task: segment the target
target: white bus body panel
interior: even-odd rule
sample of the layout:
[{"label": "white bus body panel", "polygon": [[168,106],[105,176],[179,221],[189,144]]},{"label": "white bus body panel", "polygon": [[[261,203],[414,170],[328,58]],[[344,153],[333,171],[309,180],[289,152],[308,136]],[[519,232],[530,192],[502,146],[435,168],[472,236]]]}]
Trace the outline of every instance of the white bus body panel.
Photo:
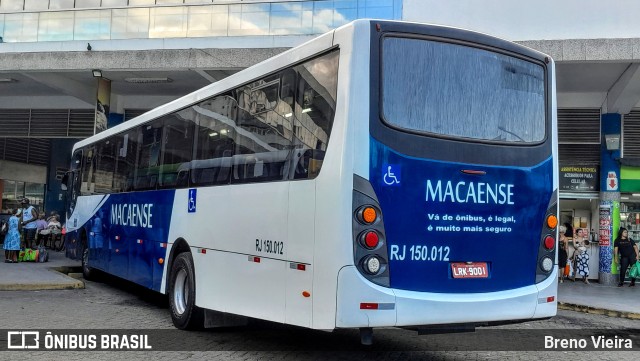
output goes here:
[{"label": "white bus body panel", "polygon": [[[518,320],[551,317],[555,315],[557,306],[556,294],[557,284],[557,271],[541,284],[505,291],[473,294],[455,293],[446,294],[408,291],[384,288],[371,283],[362,277],[355,267],[345,267],[339,272],[338,285],[336,328],[433,325],[455,323],[464,323]],[[373,310],[360,310],[360,303],[394,304],[393,309]],[[554,302],[545,302],[548,296],[554,296]]]},{"label": "white bus body panel", "polygon": [[[182,215],[184,222],[180,222],[180,216],[172,223],[169,233],[169,239],[176,240],[180,238],[185,239],[192,249],[196,278],[196,303],[199,307],[249,316],[280,322],[284,322],[285,292],[285,278],[287,262],[287,236],[289,182],[268,183],[199,188],[197,194],[197,212],[187,214],[188,189],[182,189],[176,192],[176,199],[174,203],[174,215]],[[256,239],[276,241],[284,244],[283,254],[260,254],[256,252]],[[252,255],[260,257],[260,262],[254,262]]]},{"label": "white bus body panel", "polygon": [[[368,99],[369,37],[367,28],[369,23],[357,21],[335,30],[334,45],[340,48],[338,75],[339,82],[334,123],[322,170],[316,180],[316,235],[314,268],[313,295],[313,329],[335,329],[336,303],[336,285],[339,271],[343,266],[353,265],[352,214],[351,215],[354,168],[368,168],[368,145],[362,149],[354,149],[354,140],[356,129],[364,133],[360,136],[368,137]],[[364,30],[357,34],[358,26]],[[355,159],[359,160],[359,165],[354,164]],[[359,44],[356,49],[353,44]]]}]

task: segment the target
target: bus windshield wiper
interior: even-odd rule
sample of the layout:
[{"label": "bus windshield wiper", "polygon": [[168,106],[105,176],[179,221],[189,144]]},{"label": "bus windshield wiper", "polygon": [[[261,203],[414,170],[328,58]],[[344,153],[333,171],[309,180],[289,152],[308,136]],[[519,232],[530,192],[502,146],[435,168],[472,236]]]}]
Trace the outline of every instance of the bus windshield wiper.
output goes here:
[{"label": "bus windshield wiper", "polygon": [[527,142],[525,140],[515,133],[510,131],[505,128],[501,126],[498,126],[498,129],[515,137],[519,140],[523,142]]}]

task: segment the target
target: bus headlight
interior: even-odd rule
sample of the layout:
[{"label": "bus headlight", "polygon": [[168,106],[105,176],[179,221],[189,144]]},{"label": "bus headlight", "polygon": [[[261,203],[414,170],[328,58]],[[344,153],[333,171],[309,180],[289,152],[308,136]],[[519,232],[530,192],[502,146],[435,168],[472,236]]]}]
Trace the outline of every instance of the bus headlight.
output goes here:
[{"label": "bus headlight", "polygon": [[380,261],[377,256],[373,255],[365,258],[363,262],[364,267],[365,271],[366,271],[371,274],[376,274],[379,272],[381,265]]},{"label": "bus headlight", "polygon": [[548,257],[544,257],[541,263],[541,267],[543,271],[548,272],[549,272],[552,270],[553,266],[553,261],[552,259]]}]

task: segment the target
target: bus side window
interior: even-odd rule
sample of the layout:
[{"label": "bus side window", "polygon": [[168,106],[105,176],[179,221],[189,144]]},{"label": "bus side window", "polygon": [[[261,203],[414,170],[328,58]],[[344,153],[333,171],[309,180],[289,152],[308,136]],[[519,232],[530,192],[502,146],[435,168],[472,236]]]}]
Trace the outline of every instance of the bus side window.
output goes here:
[{"label": "bus side window", "polygon": [[139,155],[137,160],[135,180],[133,185],[135,190],[144,190],[155,189],[158,176],[162,134],[162,119],[157,119],[142,127],[140,137],[141,143],[139,147]]},{"label": "bus side window", "polygon": [[308,149],[302,153],[298,153],[299,159],[296,167],[294,173],[294,179],[315,178],[318,174],[320,170],[324,157],[324,152],[317,150],[312,150]]},{"label": "bus side window", "polygon": [[[193,112],[182,112],[175,116],[171,116],[165,117],[163,125],[163,136],[161,162],[159,169],[159,174],[158,187],[163,188],[174,187],[178,186],[178,170],[182,164],[190,161],[192,157],[194,137],[193,136],[195,122],[191,120],[193,116]],[[182,181],[182,186],[189,186]]]},{"label": "bus side window", "polygon": [[89,195],[93,194],[95,187],[95,178],[94,174],[95,170],[95,145],[85,149],[83,156],[82,178],[80,190],[80,195]]},{"label": "bus side window", "polygon": [[235,140],[236,132],[235,126],[239,112],[245,112],[240,110],[235,98],[228,94],[224,94],[202,102],[191,108],[197,113],[196,122],[194,159],[191,163],[190,180],[194,185],[216,185],[229,183],[232,165],[232,159],[236,146]]}]

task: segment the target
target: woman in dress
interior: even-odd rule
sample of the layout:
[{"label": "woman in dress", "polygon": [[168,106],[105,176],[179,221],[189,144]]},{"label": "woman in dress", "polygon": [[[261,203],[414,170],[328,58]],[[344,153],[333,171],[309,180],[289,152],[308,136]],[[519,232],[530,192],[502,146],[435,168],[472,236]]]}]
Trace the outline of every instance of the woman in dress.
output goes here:
[{"label": "woman in dress", "polygon": [[9,219],[8,224],[8,231],[4,241],[5,257],[5,263],[18,263],[18,253],[20,249],[20,234],[18,226],[19,222],[19,219],[16,215],[18,211],[17,209],[12,211],[12,215]]},{"label": "woman in dress", "polygon": [[567,230],[566,226],[563,225],[559,227],[559,236],[558,255],[559,259],[558,263],[559,269],[559,282],[563,284],[564,277],[564,273],[567,262],[568,257],[567,250],[567,244],[568,246],[566,234]]},{"label": "woman in dress", "polygon": [[588,278],[589,274],[589,268],[588,264],[589,260],[589,255],[587,251],[587,247],[589,246],[589,242],[585,238],[583,229],[578,228],[576,231],[576,235],[573,240],[573,244],[575,249],[577,259],[576,263],[577,265],[577,269],[575,273],[577,276],[581,276],[585,284],[589,284]]}]

